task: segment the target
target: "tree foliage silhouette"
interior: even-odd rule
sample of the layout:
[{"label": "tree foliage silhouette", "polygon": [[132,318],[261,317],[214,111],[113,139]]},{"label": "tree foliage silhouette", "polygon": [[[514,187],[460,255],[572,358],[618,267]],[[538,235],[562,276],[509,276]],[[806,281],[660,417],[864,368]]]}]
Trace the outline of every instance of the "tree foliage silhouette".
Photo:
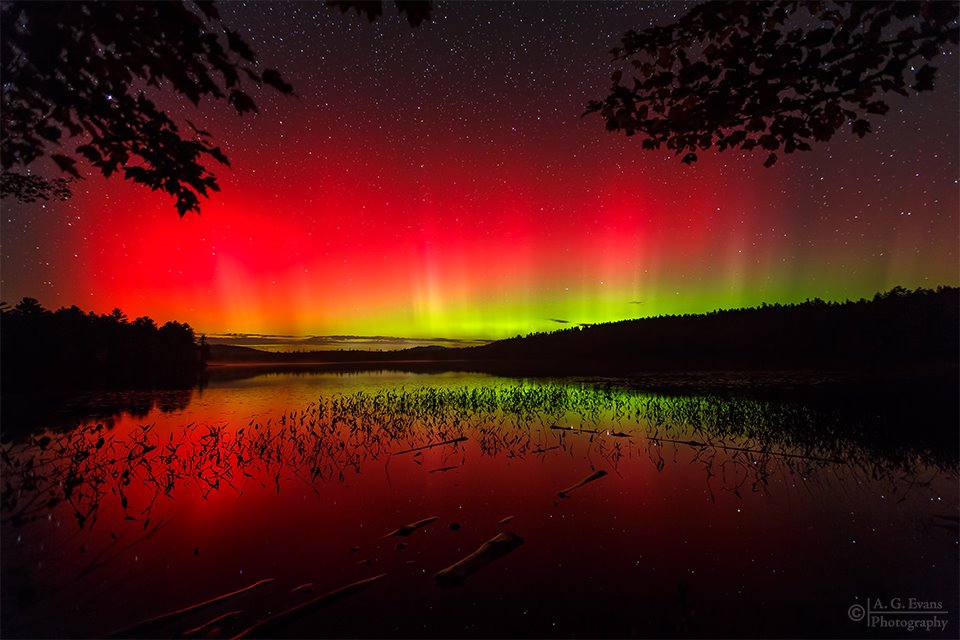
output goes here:
[{"label": "tree foliage silhouette", "polygon": [[[199,209],[199,198],[219,189],[216,178],[206,165],[209,159],[229,166],[227,156],[212,142],[210,134],[187,122],[191,130],[186,132],[147,95],[151,89],[171,90],[197,105],[202,98],[225,99],[241,114],[258,111],[255,102],[244,89],[250,84],[270,86],[286,95],[294,91],[277,70],[257,68],[255,53],[239,34],[221,25],[219,12],[212,2],[83,2],[10,2],[0,8],[0,57],[3,77],[0,194],[24,201],[70,197],[70,182],[80,178],[75,155],[82,156],[107,177],[116,174],[173,196],[180,216]],[[47,155],[68,178],[47,178],[30,172],[28,165]],[[73,150],[68,148],[68,140],[80,142]]]},{"label": "tree foliage silhouette", "polygon": [[20,390],[47,391],[58,388],[81,387],[192,386],[204,365],[204,347],[197,343],[193,329],[188,324],[171,321],[159,326],[149,316],[131,320],[118,308],[107,314],[85,313],[76,306],[49,311],[34,298],[24,298],[13,307],[0,306],[0,334],[3,344],[0,362],[5,373],[4,386]]},{"label": "tree foliage silhouette", "polygon": [[940,54],[943,46],[958,43],[958,3],[917,1],[877,2],[714,2],[698,5],[674,24],[625,33],[621,45],[611,51],[613,62],[622,66],[612,73],[612,87],[607,97],[589,102],[584,114],[599,113],[609,131],[644,135],[643,149],[671,148],[687,165],[695,162],[700,149],[762,149],[769,152],[763,165],[770,167],[777,161],[777,152],[809,151],[811,141],[826,142],[846,124],[860,138],[871,131],[871,115],[883,115],[890,109],[883,96],[892,92],[905,96],[933,89],[937,69],[928,63]]},{"label": "tree foliage silhouette", "polygon": [[[327,6],[338,9],[342,12],[353,10],[358,14],[364,16],[371,22],[382,16],[384,4],[381,0],[324,0]],[[395,0],[395,5],[399,13],[406,17],[411,27],[417,27],[425,21],[429,21],[434,7],[432,0]]]}]

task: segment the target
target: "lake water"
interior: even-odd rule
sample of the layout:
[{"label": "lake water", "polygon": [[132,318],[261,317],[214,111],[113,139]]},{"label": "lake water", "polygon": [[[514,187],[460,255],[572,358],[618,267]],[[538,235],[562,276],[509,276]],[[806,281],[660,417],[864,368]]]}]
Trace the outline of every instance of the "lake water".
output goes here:
[{"label": "lake water", "polygon": [[[48,427],[3,443],[2,637],[101,637],[114,631],[136,636],[171,637],[226,616],[194,635],[231,638],[265,619],[248,637],[797,637],[955,637],[958,632],[957,450],[923,433],[956,431],[956,424],[934,425],[940,410],[927,404],[922,422],[907,423],[911,398],[892,395],[864,406],[804,399],[654,393],[625,389],[617,381],[529,380],[462,373],[236,373],[223,370],[202,389],[89,395],[75,399]],[[242,594],[143,626],[129,626],[257,584]],[[446,581],[435,575],[490,543],[472,566]],[[943,420],[954,420],[955,407],[946,407]]]}]

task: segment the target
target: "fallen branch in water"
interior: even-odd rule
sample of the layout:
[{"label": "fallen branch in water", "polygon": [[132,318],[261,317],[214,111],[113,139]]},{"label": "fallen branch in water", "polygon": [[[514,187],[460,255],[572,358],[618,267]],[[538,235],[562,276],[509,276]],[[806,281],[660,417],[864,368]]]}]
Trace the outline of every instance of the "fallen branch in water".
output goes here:
[{"label": "fallen branch in water", "polygon": [[437,520],[439,517],[433,516],[418,521],[401,527],[385,535],[384,538],[395,536],[399,536],[406,537],[412,534],[417,529],[428,525]]},{"label": "fallen branch in water", "polygon": [[558,425],[552,425],[548,428],[552,430],[557,430],[565,432],[583,433],[587,433],[596,434],[600,431],[593,429],[584,429],[582,426],[578,428],[571,427],[565,427]]},{"label": "fallen branch in water", "polygon": [[453,470],[459,468],[458,466],[446,466],[442,467],[430,470],[431,474],[439,472],[445,472],[451,470]]},{"label": "fallen branch in water", "polygon": [[367,588],[388,574],[383,574],[352,583],[306,602],[259,621],[235,636],[233,640],[251,637],[256,637],[265,630],[285,623],[312,610],[325,607],[333,604]]},{"label": "fallen branch in water", "polygon": [[163,623],[238,596],[257,588],[273,582],[273,578],[261,580],[246,587],[187,607],[153,617],[134,624],[108,634],[106,638],[123,637],[130,637],[134,635],[140,635],[143,630]]},{"label": "fallen branch in water", "polygon": [[532,454],[542,454],[552,450],[558,449],[561,447],[558,445],[545,448],[539,448],[530,452]]},{"label": "fallen branch in water", "polygon": [[784,457],[823,462],[828,462],[841,464],[845,461],[834,458],[828,458],[768,450],[762,450],[747,448],[713,444],[692,440],[679,440],[654,437],[651,436],[646,439],[655,442],[667,442],[676,444],[680,444],[696,448],[711,448],[749,453],[774,455],[780,457]]},{"label": "fallen branch in water", "polygon": [[438,584],[445,587],[462,585],[469,576],[487,564],[509,553],[525,542],[521,537],[511,532],[505,532],[484,543],[474,552],[452,565],[435,574],[435,579]]},{"label": "fallen branch in water", "polygon": [[409,449],[391,454],[392,455],[400,455],[444,445],[453,444],[468,440],[467,436],[461,436],[456,438]]},{"label": "fallen branch in water", "polygon": [[572,491],[607,475],[607,472],[603,470],[599,470],[577,483],[565,489],[558,492],[558,496],[565,499]]},{"label": "fallen branch in water", "polygon": [[181,635],[185,637],[189,637],[200,634],[205,631],[224,621],[237,617],[242,613],[240,610],[236,610],[222,614],[199,626],[184,632]]}]

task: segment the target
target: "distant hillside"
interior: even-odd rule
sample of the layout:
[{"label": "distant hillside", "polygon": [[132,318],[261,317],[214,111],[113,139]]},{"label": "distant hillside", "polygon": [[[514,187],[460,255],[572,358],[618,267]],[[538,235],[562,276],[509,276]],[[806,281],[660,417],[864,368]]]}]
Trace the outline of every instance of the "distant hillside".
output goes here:
[{"label": "distant hillside", "polygon": [[473,349],[473,356],[487,359],[555,363],[559,368],[636,370],[847,368],[892,365],[957,364],[960,347],[960,289],[953,287],[909,291],[899,287],[871,299],[834,304],[817,299],[794,305],[764,305],[759,308],[718,311],[700,315],[670,316],[622,321],[504,340]]},{"label": "distant hillside", "polygon": [[341,351],[270,353],[242,347],[211,346],[211,361],[298,363],[302,362],[348,363],[417,361],[456,362],[469,368],[522,370],[527,369],[545,373],[611,373],[624,374],[648,371],[711,370],[838,369],[940,365],[956,366],[960,349],[960,289],[953,287],[909,291],[899,287],[870,299],[835,304],[817,299],[791,305],[764,305],[758,308],[718,311],[706,314],[647,318],[572,328],[498,341],[484,346],[465,348],[423,347],[390,352]]},{"label": "distant hillside", "polygon": [[326,363],[391,362],[406,360],[448,360],[452,354],[461,354],[469,349],[454,349],[438,346],[426,346],[394,351],[340,350],[328,350],[281,352],[270,352],[248,347],[214,344],[208,346],[208,362],[213,363]]}]

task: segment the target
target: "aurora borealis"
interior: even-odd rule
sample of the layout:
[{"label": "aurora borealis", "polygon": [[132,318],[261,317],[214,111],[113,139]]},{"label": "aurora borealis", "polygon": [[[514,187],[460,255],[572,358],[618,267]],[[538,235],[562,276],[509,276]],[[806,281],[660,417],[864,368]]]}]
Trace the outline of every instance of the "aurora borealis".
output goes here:
[{"label": "aurora borealis", "polygon": [[222,3],[223,21],[245,35],[266,65],[280,68],[298,92],[295,99],[260,91],[258,116],[239,117],[226,105],[167,99],[168,108],[214,133],[233,163],[216,169],[222,190],[201,204],[202,214],[179,219],[168,197],[90,172],[71,201],[40,204],[2,203],[2,290],[7,303],[34,296],[49,308],[73,305],[102,313],[118,306],[129,315],[188,322],[199,332],[494,339],[581,323],[803,300],[856,298],[894,287],[958,285],[958,73],[955,50],[938,59],[939,77],[933,93],[890,100],[891,110],[862,141],[847,134],[764,169],[761,154],[706,154],[691,168],[665,152],[640,151],[640,141],[607,134],[598,117],[579,118],[587,100],[602,95],[609,83],[608,51],[623,31],[669,20],[685,6],[677,3],[439,4],[431,22],[412,30],[391,6],[375,24],[310,3]]}]

